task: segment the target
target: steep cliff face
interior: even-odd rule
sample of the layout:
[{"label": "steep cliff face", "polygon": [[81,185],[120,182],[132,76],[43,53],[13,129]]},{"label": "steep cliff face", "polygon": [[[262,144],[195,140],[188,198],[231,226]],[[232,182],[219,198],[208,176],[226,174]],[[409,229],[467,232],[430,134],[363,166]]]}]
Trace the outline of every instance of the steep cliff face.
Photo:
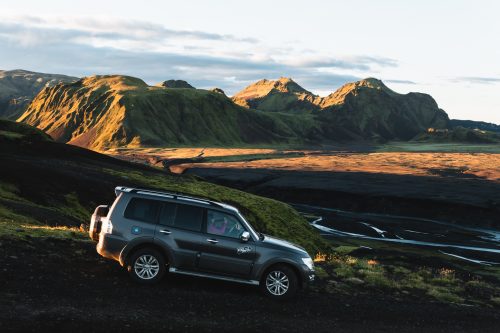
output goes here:
[{"label": "steep cliff face", "polygon": [[62,75],[39,73],[22,70],[13,70],[11,71],[0,71],[0,118],[4,118],[14,120],[18,118],[24,111],[31,101],[43,88],[51,86],[61,82],[70,82],[78,80],[78,78]]}]

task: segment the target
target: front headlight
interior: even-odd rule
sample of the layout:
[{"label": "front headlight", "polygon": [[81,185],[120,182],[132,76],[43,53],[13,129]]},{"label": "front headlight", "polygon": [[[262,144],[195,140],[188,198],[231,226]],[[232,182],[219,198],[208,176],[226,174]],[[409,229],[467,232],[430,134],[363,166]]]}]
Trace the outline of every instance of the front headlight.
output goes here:
[{"label": "front headlight", "polygon": [[314,270],[314,266],[313,261],[312,259],[308,257],[309,258],[302,258],[303,263],[311,270]]}]

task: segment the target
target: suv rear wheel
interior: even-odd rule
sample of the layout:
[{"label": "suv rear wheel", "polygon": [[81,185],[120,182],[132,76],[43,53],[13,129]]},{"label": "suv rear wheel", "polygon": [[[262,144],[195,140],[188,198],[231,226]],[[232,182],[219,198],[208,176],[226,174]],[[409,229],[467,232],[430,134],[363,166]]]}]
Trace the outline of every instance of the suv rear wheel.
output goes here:
[{"label": "suv rear wheel", "polygon": [[298,278],[295,272],[289,267],[285,265],[277,265],[272,267],[266,271],[260,285],[262,290],[265,295],[273,299],[282,300],[293,298],[298,290],[299,284]]},{"label": "suv rear wheel", "polygon": [[161,280],[166,270],[164,256],[155,249],[147,248],[136,250],[136,252],[131,256],[127,266],[127,269],[132,279],[140,283],[147,284],[153,284]]}]

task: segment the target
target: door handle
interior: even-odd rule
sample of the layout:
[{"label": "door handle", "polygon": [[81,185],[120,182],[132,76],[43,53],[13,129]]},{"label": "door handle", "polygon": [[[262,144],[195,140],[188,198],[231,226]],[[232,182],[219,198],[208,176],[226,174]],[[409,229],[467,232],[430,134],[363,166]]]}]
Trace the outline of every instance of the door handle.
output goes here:
[{"label": "door handle", "polygon": [[161,230],[158,232],[165,234],[171,234],[171,231],[164,229],[162,230]]},{"label": "door handle", "polygon": [[208,242],[213,244],[217,244],[219,242],[217,240],[213,239],[207,239]]}]

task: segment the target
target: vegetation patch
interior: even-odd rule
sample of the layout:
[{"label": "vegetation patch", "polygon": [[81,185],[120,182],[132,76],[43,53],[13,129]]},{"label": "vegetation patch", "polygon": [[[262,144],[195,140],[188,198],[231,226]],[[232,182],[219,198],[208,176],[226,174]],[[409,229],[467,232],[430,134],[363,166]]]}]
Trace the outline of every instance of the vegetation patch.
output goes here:
[{"label": "vegetation patch", "polygon": [[315,256],[315,263],[319,271],[318,278],[319,282],[317,288],[323,291],[333,293],[368,293],[379,292],[423,298],[429,298],[437,302],[464,304],[479,304],[489,306],[500,306],[500,274],[493,278],[487,274],[483,275],[480,271],[473,274],[465,268],[449,268],[443,260],[440,268],[432,264],[415,264],[411,257],[400,257],[396,260],[374,254],[357,255],[358,246],[340,245],[328,254],[320,253]]}]

